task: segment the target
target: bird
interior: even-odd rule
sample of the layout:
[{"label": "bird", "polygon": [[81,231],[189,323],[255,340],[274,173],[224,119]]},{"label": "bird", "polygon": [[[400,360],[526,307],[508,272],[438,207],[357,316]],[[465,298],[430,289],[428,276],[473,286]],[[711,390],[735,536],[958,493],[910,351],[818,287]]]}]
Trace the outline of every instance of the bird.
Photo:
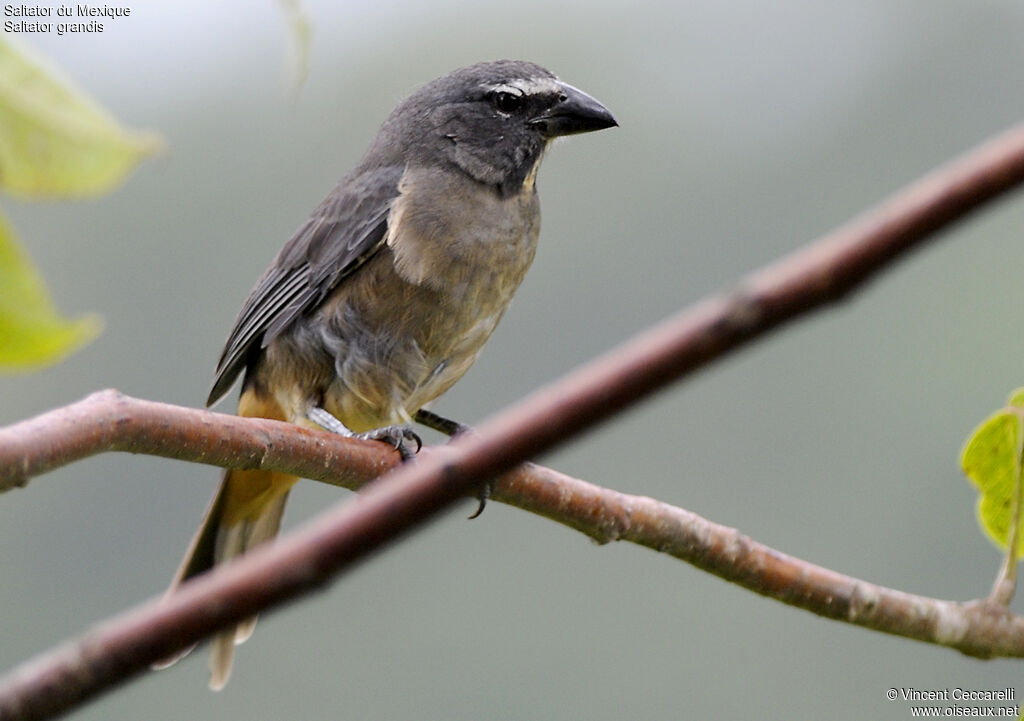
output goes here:
[{"label": "bird", "polygon": [[[344,176],[289,239],[254,286],[237,317],[220,356],[207,405],[214,405],[242,378],[238,415],[268,418],[394,444],[406,459],[420,446],[412,421],[449,429],[462,427],[424,408],[465,374],[500,321],[535,255],[541,219],[535,178],[544,153],[555,138],[613,127],[618,124],[606,106],[534,62],[501,59],[457,69],[416,89],[391,112],[358,164]],[[228,468],[168,590],[277,536],[288,492],[299,478],[275,471]],[[235,645],[250,637],[255,619],[218,634],[211,642],[210,688],[222,689],[230,675]]]}]

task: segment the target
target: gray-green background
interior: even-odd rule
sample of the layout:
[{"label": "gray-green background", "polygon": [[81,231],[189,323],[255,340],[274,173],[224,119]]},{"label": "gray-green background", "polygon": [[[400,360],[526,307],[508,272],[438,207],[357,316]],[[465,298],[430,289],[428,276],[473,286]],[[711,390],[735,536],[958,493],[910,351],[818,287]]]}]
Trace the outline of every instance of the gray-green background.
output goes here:
[{"label": "gray-green background", "polygon": [[[66,312],[96,310],[106,318],[106,333],[67,363],[38,374],[0,378],[0,422],[9,423],[109,386],[144,398],[201,406],[223,338],[247,290],[283,241],[362,152],[381,120],[410,88],[458,66],[503,56],[533,59],[604,101],[622,128],[561,142],[547,157],[539,180],[545,219],[537,260],[509,313],[477,365],[436,409],[472,423],[675,310],[800,246],[928,170],[1024,117],[1024,5],[1018,2],[931,0],[613,3],[307,2],[315,31],[309,82],[296,96],[288,79],[286,27],[274,2],[135,2],[129,19],[109,21],[102,36],[25,38],[127,123],[164,132],[170,149],[144,164],[120,191],[95,202],[56,204],[1,202]],[[264,617],[223,694],[206,692],[205,654],[142,679],[76,713],[76,719],[332,719],[909,718],[909,703],[885,700],[889,687],[996,689],[1024,685],[1024,666],[1014,661],[980,662],[943,649],[847,627],[763,599],[651,551],[624,545],[598,546],[555,524],[497,504],[472,523],[470,502],[315,596]],[[787,552],[858,577],[917,593],[962,600],[986,594],[999,558],[974,522],[974,492],[957,470],[962,439],[1024,379],[1021,339],[1024,202],[1015,195],[957,226],[852,299],[746,349],[542,461],[602,485],[678,504]],[[6,668],[113,613],[162,592],[216,482],[214,469],[153,458],[108,455],[70,466],[0,498],[0,667]],[[286,522],[298,524],[348,494],[306,482],[294,494]]]}]

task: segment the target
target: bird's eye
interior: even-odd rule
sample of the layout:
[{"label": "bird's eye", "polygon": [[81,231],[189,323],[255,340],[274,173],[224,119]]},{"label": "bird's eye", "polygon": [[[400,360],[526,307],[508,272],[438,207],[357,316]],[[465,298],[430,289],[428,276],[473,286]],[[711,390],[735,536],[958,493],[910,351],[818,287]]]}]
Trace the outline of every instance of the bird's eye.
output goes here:
[{"label": "bird's eye", "polygon": [[492,94],[492,100],[495,106],[500,112],[508,114],[513,113],[521,108],[523,103],[523,98],[519,95],[507,92],[501,92],[499,91]]}]

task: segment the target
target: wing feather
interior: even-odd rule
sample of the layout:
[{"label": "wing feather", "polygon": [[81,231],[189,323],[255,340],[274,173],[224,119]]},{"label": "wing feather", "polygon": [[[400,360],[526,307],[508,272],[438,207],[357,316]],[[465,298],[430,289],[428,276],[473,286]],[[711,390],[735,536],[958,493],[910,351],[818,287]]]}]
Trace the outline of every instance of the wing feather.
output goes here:
[{"label": "wing feather", "polygon": [[207,405],[212,405],[227,392],[258,351],[283,332],[295,319],[316,307],[340,283],[373,256],[385,242],[388,216],[393,199],[399,195],[398,185],[404,170],[400,166],[371,169],[345,178],[325,199],[285,245],[273,262],[257,282],[240,311],[220,357]]}]

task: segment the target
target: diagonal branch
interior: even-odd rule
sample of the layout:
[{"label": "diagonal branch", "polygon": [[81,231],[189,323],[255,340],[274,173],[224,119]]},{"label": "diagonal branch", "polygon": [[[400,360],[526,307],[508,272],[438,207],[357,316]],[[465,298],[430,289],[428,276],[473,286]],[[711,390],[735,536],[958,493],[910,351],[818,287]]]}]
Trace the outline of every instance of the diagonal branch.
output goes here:
[{"label": "diagonal branch", "polygon": [[[1024,126],[991,141],[946,168],[933,173],[863,217],[742,282],[733,292],[700,303],[499,414],[476,431],[397,469],[365,490],[357,502],[334,509],[299,531],[188,584],[163,602],[144,605],[25,665],[0,680],[0,718],[49,718],[132,677],[155,661],[216,630],[328,582],[336,574],[446,508],[480,482],[550,448],[788,320],[840,298],[937,231],[1024,180]],[[710,526],[693,537],[664,535],[660,526],[665,505],[633,498],[637,503],[623,515],[611,512],[605,526],[609,539],[633,533],[680,556],[708,557],[708,566],[726,569],[721,575],[738,582],[761,576],[761,591],[833,617],[845,617],[867,625],[870,619],[903,617],[911,637],[952,645],[980,656],[1019,650],[1022,621],[981,603],[960,606],[934,600],[922,617],[915,614],[917,598],[858,582],[765,549],[729,530]],[[33,472],[53,467],[61,452],[45,448],[39,461],[16,452],[13,470],[2,474],[10,482],[23,482]],[[204,447],[201,460],[221,459],[216,442]],[[649,522],[638,523],[637,511],[659,510]],[[112,444],[110,428],[97,432],[97,443]],[[872,627],[891,632],[899,625],[887,621]],[[554,508],[566,502],[560,488]],[[71,455],[84,453],[82,439]],[[675,508],[682,520],[695,518]],[[119,434],[132,423],[122,419]]]}]

